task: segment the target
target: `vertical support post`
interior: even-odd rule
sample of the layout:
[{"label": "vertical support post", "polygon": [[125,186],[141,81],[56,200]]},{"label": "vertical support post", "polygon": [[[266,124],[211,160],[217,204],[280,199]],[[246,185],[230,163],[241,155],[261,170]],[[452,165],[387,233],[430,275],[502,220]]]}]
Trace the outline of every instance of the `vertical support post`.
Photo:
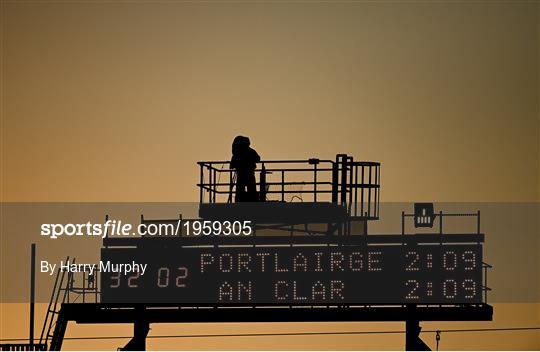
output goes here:
[{"label": "vertical support post", "polygon": [[199,203],[203,203],[203,166],[204,165],[200,164],[200,176],[199,183],[200,185]]},{"label": "vertical support post", "polygon": [[482,264],[484,271],[484,303],[487,303],[487,286],[487,266],[482,263]]},{"label": "vertical support post", "polygon": [[32,242],[31,247],[31,256],[30,269],[31,273],[30,278],[30,305],[29,328],[29,343],[33,348],[34,342],[34,326],[35,304],[35,264],[36,248],[36,244]]},{"label": "vertical support post", "polygon": [[378,173],[377,182],[377,216],[375,217],[379,218],[380,214],[380,187],[381,183],[380,178],[380,165],[378,165],[377,168],[377,175]]},{"label": "vertical support post", "polygon": [[341,203],[343,206],[346,202],[347,182],[347,156],[345,155],[341,155]]},{"label": "vertical support post", "polygon": [[361,216],[363,217],[365,216],[364,211],[364,193],[365,187],[364,183],[365,165],[362,165],[361,168],[361,202]]},{"label": "vertical support post", "polygon": [[431,350],[424,341],[421,340],[420,336],[421,328],[418,320],[414,319],[409,319],[411,320],[406,320],[406,338],[405,349],[408,351],[431,351]]},{"label": "vertical support post", "polygon": [[[109,216],[110,215],[106,214],[105,218],[105,222],[106,224],[109,219]],[[105,237],[108,238],[109,234],[108,229],[108,227],[106,231]],[[104,246],[106,247],[104,248],[108,248],[108,244]],[[143,216],[141,213],[141,218],[142,220]]]},{"label": "vertical support post", "polygon": [[149,330],[149,323],[143,320],[137,320],[134,324],[134,337],[137,341],[137,349],[140,350],[145,351],[146,349],[146,338],[148,334]]},{"label": "vertical support post", "polygon": [[94,279],[94,283],[95,297],[95,303],[98,303],[98,283],[100,278],[99,273],[99,271],[96,271]]},{"label": "vertical support post", "polygon": [[358,193],[359,186],[358,183],[358,165],[360,164],[356,164],[354,167],[354,215],[357,216],[358,214]]},{"label": "vertical support post", "polygon": [[402,235],[405,235],[405,213],[406,212],[402,211],[401,218],[401,229]]},{"label": "vertical support post", "polygon": [[266,201],[266,169],[264,163],[262,163],[262,165],[260,175],[260,182],[259,197],[259,201],[264,202]]},{"label": "vertical support post", "polygon": [[478,210],[477,213],[477,234],[480,234],[480,210]]},{"label": "vertical support post", "polygon": [[217,172],[218,172],[216,168],[214,171],[214,190],[213,203],[215,203],[216,202],[217,190],[219,187],[219,185],[217,185],[216,180],[218,179]]},{"label": "vertical support post", "polygon": [[208,170],[209,176],[209,186],[207,192],[208,190],[208,202],[211,203],[212,203],[212,193],[213,181],[212,177],[213,173],[212,168],[211,166]]},{"label": "vertical support post", "polygon": [[[364,219],[364,227],[365,231],[364,231],[366,236],[367,236],[369,232],[368,231],[368,227],[369,221],[366,219]],[[366,244],[367,246],[367,241]]]},{"label": "vertical support post", "polygon": [[85,302],[86,288],[86,283],[87,279],[86,274],[86,270],[83,271],[82,286],[82,299],[83,303],[87,303]]},{"label": "vertical support post", "polygon": [[126,344],[122,350],[129,351],[146,351],[146,339],[150,329],[149,323],[146,319],[145,312],[145,307],[142,305],[137,305],[134,310],[135,319],[134,320],[134,325],[133,338]]},{"label": "vertical support post", "polygon": [[230,170],[229,171],[229,194],[228,203],[231,203],[233,198],[233,186],[234,188],[233,181],[233,173],[232,169]]},{"label": "vertical support post", "polygon": [[406,320],[406,338],[405,349],[408,351],[415,351],[417,350],[416,343],[415,343],[418,338],[420,329],[419,322],[418,320]]},{"label": "vertical support post", "polygon": [[317,202],[317,165],[315,162],[314,167],[314,181],[313,190],[314,194],[313,196],[314,198],[314,202]]},{"label": "vertical support post", "polygon": [[337,203],[338,199],[338,167],[337,160],[335,161],[337,162],[332,164],[332,201],[333,203]]},{"label": "vertical support post", "polygon": [[421,326],[420,328],[418,317],[416,313],[416,304],[408,304],[407,307],[406,332],[406,338],[405,349],[408,351],[428,351],[432,350],[420,339]]},{"label": "vertical support post", "polygon": [[[439,225],[440,235],[444,234],[443,233],[443,214],[442,210],[440,211],[439,212]],[[441,240],[442,242],[442,239]]]},{"label": "vertical support post", "polygon": [[353,157],[351,156],[352,157],[347,157],[347,164],[349,168],[348,182],[349,188],[349,204],[347,208],[348,208],[349,216],[351,215],[353,202],[354,202],[353,197],[353,179],[353,170],[354,166]]},{"label": "vertical support post", "polygon": [[284,176],[285,171],[283,170],[281,170],[281,201],[284,202],[285,200],[285,195],[284,197],[285,191],[284,193],[285,181],[284,183],[285,174]]},{"label": "vertical support post", "polygon": [[372,187],[371,189],[372,183],[372,165],[369,165],[368,170],[369,170],[368,185],[368,218],[372,217],[371,216],[371,207],[372,191]]}]

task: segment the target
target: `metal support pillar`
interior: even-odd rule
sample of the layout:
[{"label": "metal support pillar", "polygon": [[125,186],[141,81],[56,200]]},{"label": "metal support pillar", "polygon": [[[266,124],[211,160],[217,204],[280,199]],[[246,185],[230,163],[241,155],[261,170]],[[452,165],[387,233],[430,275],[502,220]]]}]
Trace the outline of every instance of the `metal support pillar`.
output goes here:
[{"label": "metal support pillar", "polygon": [[419,320],[411,319],[406,321],[406,338],[405,349],[408,351],[432,351],[420,338],[421,328],[419,324]]},{"label": "metal support pillar", "polygon": [[135,311],[136,319],[134,323],[134,327],[133,338],[120,350],[129,351],[146,351],[146,338],[148,334],[150,329],[149,324],[144,315],[145,310],[144,306],[136,306]]}]

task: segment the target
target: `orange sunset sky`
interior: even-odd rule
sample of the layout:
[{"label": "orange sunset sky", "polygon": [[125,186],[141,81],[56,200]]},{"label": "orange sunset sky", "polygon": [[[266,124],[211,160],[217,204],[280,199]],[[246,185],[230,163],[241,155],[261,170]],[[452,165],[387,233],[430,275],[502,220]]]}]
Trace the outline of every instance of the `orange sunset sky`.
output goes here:
[{"label": "orange sunset sky", "polygon": [[[539,1],[154,1],[1,1],[1,202],[155,202],[198,201],[196,161],[230,159],[230,144],[235,135],[247,134],[263,159],[333,158],[338,153],[348,153],[359,159],[382,162],[382,201],[497,202],[536,202],[540,201],[539,28]],[[151,349],[402,349],[404,336],[330,336],[169,339],[149,341]],[[402,324],[331,323],[283,324],[202,324],[155,326],[151,334],[192,334],[403,329]],[[443,338],[445,349],[540,349],[540,332],[446,334]],[[427,323],[425,328],[540,326],[540,304],[498,304],[494,323]],[[26,305],[1,304],[0,338],[26,337]],[[130,334],[131,326],[96,327],[70,325],[66,336]],[[126,341],[65,341],[65,349],[115,349]],[[426,342],[434,348],[434,335],[426,335]]]}]

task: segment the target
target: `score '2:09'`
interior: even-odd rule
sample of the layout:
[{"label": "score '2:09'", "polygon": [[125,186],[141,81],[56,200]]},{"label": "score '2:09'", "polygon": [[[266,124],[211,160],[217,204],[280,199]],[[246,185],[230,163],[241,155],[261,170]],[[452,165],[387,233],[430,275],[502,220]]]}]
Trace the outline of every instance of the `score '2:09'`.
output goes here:
[{"label": "score '2:09'", "polygon": [[186,236],[198,236],[202,235],[206,236],[213,235],[220,235],[227,236],[232,235],[236,236],[243,235],[248,236],[252,235],[253,231],[251,224],[251,221],[218,221],[212,221],[206,220],[204,221],[185,221],[184,224],[186,231]]},{"label": "score '2:09'", "polygon": [[418,300],[424,298],[441,297],[446,300],[452,300],[458,298],[462,298],[468,300],[476,298],[479,291],[477,288],[477,283],[471,277],[463,280],[447,279],[441,282],[437,282],[434,289],[434,281],[426,281],[414,279],[407,280],[405,283],[408,293],[405,297],[406,300]]}]

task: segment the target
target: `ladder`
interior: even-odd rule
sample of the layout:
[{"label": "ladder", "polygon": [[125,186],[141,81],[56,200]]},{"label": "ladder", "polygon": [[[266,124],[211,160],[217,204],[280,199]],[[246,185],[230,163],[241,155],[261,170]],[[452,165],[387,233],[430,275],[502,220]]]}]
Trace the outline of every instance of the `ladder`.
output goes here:
[{"label": "ladder", "polygon": [[[55,279],[50,299],[40,337],[39,344],[47,345],[50,341],[49,350],[60,350],[67,325],[67,321],[63,313],[62,306],[65,302],[68,295],[69,286],[71,282],[73,273],[69,272],[67,276],[67,281],[64,283],[66,272],[58,270]],[[66,262],[69,262],[70,256],[66,257]],[[73,263],[76,261],[73,257]]]}]

